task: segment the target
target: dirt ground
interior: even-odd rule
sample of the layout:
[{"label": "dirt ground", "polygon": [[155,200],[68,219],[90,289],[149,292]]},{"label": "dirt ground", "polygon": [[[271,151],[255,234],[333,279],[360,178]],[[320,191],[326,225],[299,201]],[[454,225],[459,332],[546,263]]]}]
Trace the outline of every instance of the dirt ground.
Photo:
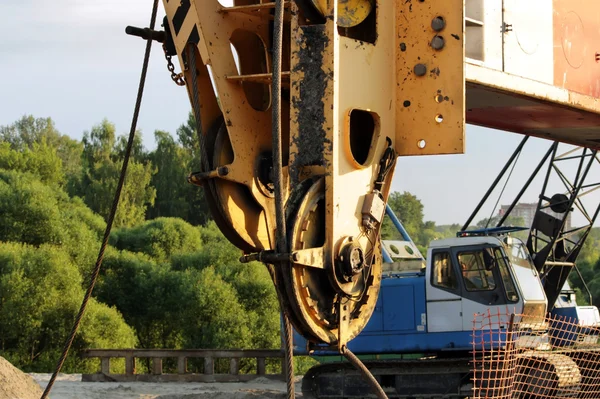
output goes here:
[{"label": "dirt ground", "polygon": [[[81,382],[81,375],[76,374],[60,375],[53,387],[50,397],[52,399],[196,399],[214,398],[219,399],[245,399],[266,398],[277,399],[286,397],[286,382],[274,381],[260,377],[251,382],[243,383],[128,383],[106,382]],[[51,374],[30,374],[43,389],[47,384]],[[301,398],[301,377],[296,377],[296,397]],[[26,397],[18,399],[30,399]]]}]

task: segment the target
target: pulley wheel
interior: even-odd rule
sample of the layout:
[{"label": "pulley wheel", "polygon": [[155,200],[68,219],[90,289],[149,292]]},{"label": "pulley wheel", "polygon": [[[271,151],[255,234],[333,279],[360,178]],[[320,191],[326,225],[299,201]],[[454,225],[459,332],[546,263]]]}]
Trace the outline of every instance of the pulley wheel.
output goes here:
[{"label": "pulley wheel", "polygon": [[[356,290],[350,295],[338,289],[332,282],[336,278],[331,259],[324,259],[325,268],[318,268],[290,262],[282,266],[282,279],[285,286],[283,291],[286,296],[290,312],[295,316],[291,318],[297,331],[313,342],[322,342],[332,345],[338,343],[339,315],[340,304],[346,305],[350,316],[345,336],[347,341],[353,338],[364,328],[374,309],[377,298],[381,276],[381,260],[379,254],[379,244],[374,247],[375,256],[368,255],[368,263],[356,277]],[[325,243],[325,181],[323,177],[315,181],[308,180],[312,185],[306,190],[306,185],[300,185],[296,191],[291,194],[287,205],[288,211],[288,238],[291,251],[322,247]],[[299,194],[298,189],[305,192],[303,196]]]},{"label": "pulley wheel", "polygon": [[[213,178],[208,181],[208,189],[205,193],[216,223],[227,239],[239,248],[247,252],[256,252],[269,247],[268,233],[264,211],[254,198],[248,187],[242,184],[219,178]],[[234,155],[230,139],[224,122],[221,118],[217,129],[209,133],[212,137],[206,141],[214,143],[211,164],[212,169],[232,163],[234,159]]]},{"label": "pulley wheel", "polygon": [[[374,6],[374,1],[370,0],[338,0],[338,14],[337,25],[344,28],[350,28],[358,25],[366,19],[373,10]],[[327,10],[327,4],[326,0],[298,0],[298,4],[308,18],[316,22],[323,19]]]}]

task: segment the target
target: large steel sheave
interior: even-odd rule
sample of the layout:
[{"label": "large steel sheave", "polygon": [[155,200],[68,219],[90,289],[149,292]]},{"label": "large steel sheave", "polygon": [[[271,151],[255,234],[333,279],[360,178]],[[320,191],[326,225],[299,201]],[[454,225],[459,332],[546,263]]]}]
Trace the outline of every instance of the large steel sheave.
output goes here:
[{"label": "large steel sheave", "polygon": [[[343,343],[349,341],[361,332],[373,312],[377,298],[381,273],[381,261],[377,239],[375,247],[360,258],[356,251],[347,255],[352,258],[342,264],[343,254],[337,263],[323,259],[321,267],[308,266],[294,262],[284,262],[275,266],[277,290],[283,297],[282,302],[297,332],[309,340],[333,345],[337,344],[340,337],[340,323],[343,330]],[[248,252],[260,250],[254,246],[251,237],[254,233],[245,227],[261,225],[256,221],[263,217],[263,212],[245,186],[222,179],[210,179],[206,187],[205,194],[216,223],[227,238],[239,248]],[[325,178],[309,178],[298,185],[287,200],[286,209],[289,254],[299,250],[322,247],[325,243]],[[220,121],[207,134],[207,141],[213,149],[210,161],[213,168],[231,163],[234,156],[224,122]],[[235,215],[241,214],[255,221],[249,224]],[[354,270],[345,270],[344,264],[355,264]]]},{"label": "large steel sheave", "polygon": [[[381,259],[379,255],[379,244],[363,257],[356,252],[346,255],[353,258],[343,262],[344,254],[335,264],[324,259],[324,269],[295,262],[288,262],[280,267],[280,282],[288,312],[297,331],[312,342],[322,342],[333,345],[339,342],[341,326],[343,332],[342,343],[349,341],[362,331],[374,309],[377,298],[381,273]],[[292,253],[299,250],[322,247],[325,243],[325,178],[310,178],[301,183],[291,194],[286,206],[288,237],[288,244]],[[346,264],[353,264],[357,266],[354,270],[344,270]]]}]

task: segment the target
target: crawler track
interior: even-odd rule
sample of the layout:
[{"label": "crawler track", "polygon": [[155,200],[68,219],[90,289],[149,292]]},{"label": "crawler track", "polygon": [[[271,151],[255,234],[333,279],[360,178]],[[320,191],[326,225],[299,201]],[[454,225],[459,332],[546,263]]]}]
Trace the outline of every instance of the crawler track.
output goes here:
[{"label": "crawler track", "polygon": [[[582,372],[580,368],[584,361],[589,361],[589,354],[575,359],[572,353],[556,353],[540,351],[527,351],[505,360],[496,357],[478,362],[480,369],[475,371],[477,386],[474,387],[473,358],[434,358],[403,360],[371,361],[365,363],[390,398],[508,398],[569,398],[586,397],[597,388],[591,378],[598,375],[589,371]],[[349,363],[328,363],[312,367],[303,378],[302,389],[305,398],[316,399],[365,398],[374,396],[369,386],[359,373]]]},{"label": "crawler track", "polygon": [[[390,398],[463,398],[470,395],[472,388],[470,377],[470,358],[448,359],[393,360],[385,361],[370,361],[365,363]],[[370,388],[357,370],[347,363],[331,363],[315,366],[303,377],[302,390],[305,398],[315,399],[354,398],[363,398],[372,396]]]}]

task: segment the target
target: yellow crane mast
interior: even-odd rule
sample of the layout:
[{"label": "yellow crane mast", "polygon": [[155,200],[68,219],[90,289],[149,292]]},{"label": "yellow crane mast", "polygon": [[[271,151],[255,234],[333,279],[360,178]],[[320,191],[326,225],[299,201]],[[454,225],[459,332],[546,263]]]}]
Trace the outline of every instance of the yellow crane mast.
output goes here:
[{"label": "yellow crane mast", "polygon": [[[223,233],[250,258],[276,264],[274,282],[296,330],[313,342],[323,342],[339,348],[362,331],[375,306],[380,282],[379,229],[397,156],[452,154],[463,153],[465,122],[595,148],[600,146],[599,98],[600,94],[600,55],[594,47],[600,34],[600,4],[583,0],[351,0],[347,1],[315,0],[284,1],[281,83],[279,92],[272,92],[273,66],[274,1],[235,0],[227,7],[214,0],[162,0],[167,14],[165,27],[169,52],[179,58],[190,100],[199,118],[203,169],[190,177],[193,182],[204,185],[213,216]],[[280,186],[285,206],[287,248],[277,249],[276,187],[278,182],[272,166],[274,153],[271,106],[281,105],[282,179]]]}]

